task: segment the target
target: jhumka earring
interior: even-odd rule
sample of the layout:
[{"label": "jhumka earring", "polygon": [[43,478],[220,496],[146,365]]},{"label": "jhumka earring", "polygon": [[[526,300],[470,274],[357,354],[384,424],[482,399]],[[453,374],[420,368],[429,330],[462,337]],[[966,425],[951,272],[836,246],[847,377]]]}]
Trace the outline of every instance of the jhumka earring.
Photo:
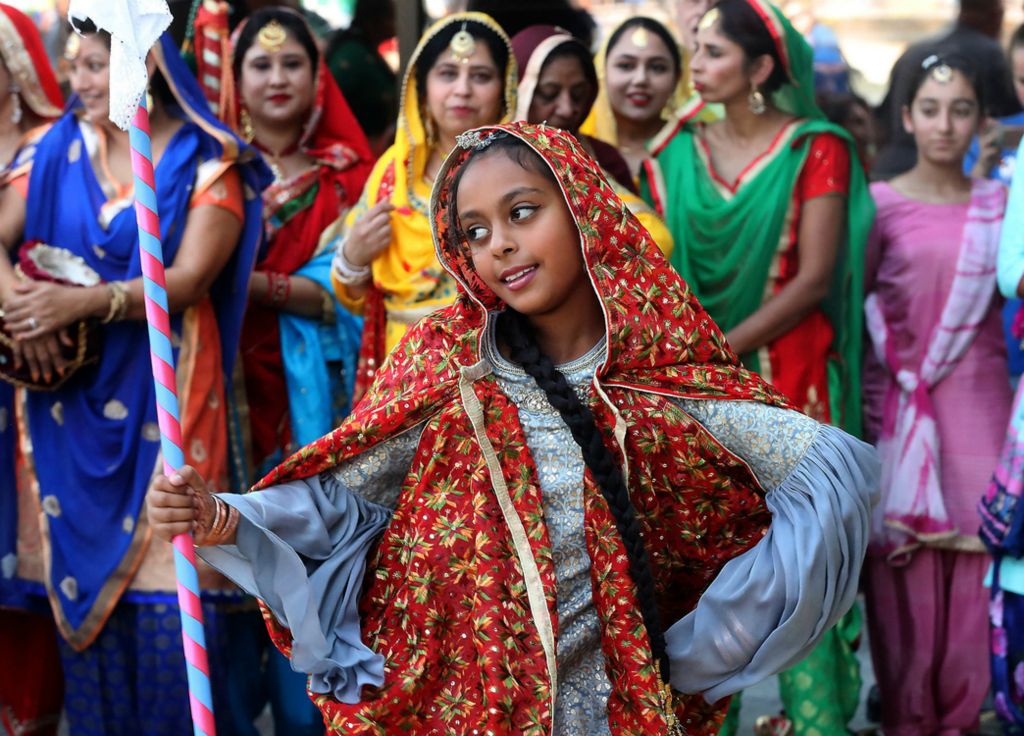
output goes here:
[{"label": "jhumka earring", "polygon": [[438,141],[438,137],[435,124],[432,118],[427,110],[421,108],[420,114],[424,130],[425,142],[429,149],[433,149],[436,145]]},{"label": "jhumka earring", "polygon": [[247,108],[243,106],[240,112],[240,118],[241,134],[244,140],[248,143],[252,143],[255,136],[251,117]]},{"label": "jhumka earring", "polygon": [[767,109],[766,101],[762,92],[755,86],[748,97],[748,105],[751,112],[756,115],[763,115]]},{"label": "jhumka earring", "polygon": [[14,125],[18,125],[21,123],[23,116],[23,111],[20,98],[20,89],[16,84],[10,88],[11,100],[11,121]]}]

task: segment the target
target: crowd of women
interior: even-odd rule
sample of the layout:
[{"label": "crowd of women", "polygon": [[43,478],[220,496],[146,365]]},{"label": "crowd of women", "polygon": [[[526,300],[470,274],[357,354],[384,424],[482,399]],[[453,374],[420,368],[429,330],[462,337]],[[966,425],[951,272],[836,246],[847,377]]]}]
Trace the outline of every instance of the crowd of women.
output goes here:
[{"label": "crowd of women", "polygon": [[[205,560],[199,567],[218,732],[255,735],[254,719],[269,704],[278,734],[425,732],[476,733],[474,717],[502,732],[628,733],[679,726],[687,733],[736,733],[742,688],[777,672],[786,716],[761,723],[762,733],[843,734],[860,702],[858,583],[862,590],[886,735],[972,733],[988,691],[1009,733],[1024,727],[1024,515],[1024,402],[1014,403],[1000,318],[1001,298],[1024,295],[1024,181],[1006,186],[964,174],[966,153],[986,120],[982,86],[968,59],[933,54],[917,68],[902,118],[919,151],[911,171],[869,187],[861,142],[825,117],[815,99],[810,45],[768,0],[684,1],[678,37],[659,20],[632,16],[611,31],[597,53],[558,26],[533,25],[511,37],[487,14],[456,12],[427,29],[404,70],[393,143],[376,158],[301,14],[280,7],[256,11],[229,34],[225,4],[197,3],[192,54],[183,55],[166,34],[150,54],[152,138],[188,476],[162,479],[155,390],[150,375],[128,137],[108,120],[111,37],[85,21],[63,50],[71,96],[65,101],[31,20],[0,3],[0,594],[0,669],[0,723],[8,734],[53,734],[63,713],[72,735],[191,733],[172,556],[160,493],[184,486]],[[533,221],[550,189],[569,208],[568,241],[583,248],[587,297],[527,304],[529,282],[568,292],[575,262],[540,252],[491,277],[480,261],[491,202],[499,183],[523,180],[508,196],[508,222]],[[867,532],[873,458],[830,424],[877,446],[882,490]],[[470,313],[502,299],[511,315],[483,328]],[[272,471],[258,502],[202,490],[243,492]],[[508,480],[483,496],[471,485],[490,472]],[[548,607],[561,626],[528,633]],[[445,405],[455,397],[468,409],[471,430]],[[669,401],[621,397],[630,385]],[[666,502],[662,486],[688,490]],[[530,191],[542,204],[514,203]]]}]

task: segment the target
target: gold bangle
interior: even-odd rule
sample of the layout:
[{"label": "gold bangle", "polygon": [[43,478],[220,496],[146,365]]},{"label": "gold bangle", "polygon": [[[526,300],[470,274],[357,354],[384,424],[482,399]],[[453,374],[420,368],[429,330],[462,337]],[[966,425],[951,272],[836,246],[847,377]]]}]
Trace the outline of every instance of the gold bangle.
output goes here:
[{"label": "gold bangle", "polygon": [[201,539],[196,541],[196,546],[215,546],[229,543],[230,538],[234,534],[239,522],[240,516],[236,508],[228,504],[215,494],[211,494],[215,509],[214,516],[209,532]]},{"label": "gold bangle", "polygon": [[110,297],[110,303],[108,313],[101,321],[102,324],[106,324],[124,319],[128,308],[128,299],[129,295],[127,287],[123,281],[113,281],[106,284]]}]

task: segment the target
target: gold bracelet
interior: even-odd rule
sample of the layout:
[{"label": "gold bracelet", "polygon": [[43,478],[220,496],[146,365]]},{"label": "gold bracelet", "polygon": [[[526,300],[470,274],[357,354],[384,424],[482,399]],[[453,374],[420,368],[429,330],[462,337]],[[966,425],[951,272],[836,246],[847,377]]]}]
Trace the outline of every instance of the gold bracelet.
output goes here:
[{"label": "gold bracelet", "polygon": [[127,312],[129,292],[127,287],[123,281],[114,281],[106,283],[110,296],[110,306],[107,314],[101,321],[102,324],[107,324],[111,322],[123,320]]}]

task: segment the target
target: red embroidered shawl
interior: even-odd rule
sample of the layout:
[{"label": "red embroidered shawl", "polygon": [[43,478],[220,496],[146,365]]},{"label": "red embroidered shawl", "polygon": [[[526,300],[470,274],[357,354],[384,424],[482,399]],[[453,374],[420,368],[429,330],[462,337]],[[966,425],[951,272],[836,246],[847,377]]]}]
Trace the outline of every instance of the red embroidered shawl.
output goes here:
[{"label": "red embroidered shawl", "polygon": [[[557,683],[554,646],[557,629],[555,573],[539,484],[516,409],[481,362],[480,348],[487,311],[501,306],[473,271],[447,220],[451,180],[469,152],[456,148],[438,175],[432,202],[433,224],[439,258],[464,287],[459,301],[416,324],[388,358],[366,397],[339,429],[294,455],[265,479],[260,487],[322,472],[423,421],[426,426],[391,523],[370,560],[361,609],[364,641],[387,659],[384,686],[364,689],[359,705],[341,704],[328,695],[313,695],[331,731],[348,734],[441,733],[550,734]],[[629,492],[641,518],[666,626],[690,610],[724,563],[759,541],[770,519],[751,470],[668,398],[749,400],[785,406],[785,400],[759,378],[740,367],[723,336],[572,136],[552,128],[517,123],[497,127],[527,142],[553,169],[580,230],[583,253],[607,319],[608,351],[591,394],[591,405],[610,449],[621,459],[624,445]],[[613,692],[607,705],[613,734],[665,733],[667,711],[629,574],[626,554],[606,502],[587,471],[584,482],[586,540],[592,561],[593,598],[603,624],[603,648]],[[674,694],[673,709],[689,734],[717,733],[726,703],[709,706],[701,696]],[[286,654],[290,647],[289,632],[267,616],[272,637]]]}]

